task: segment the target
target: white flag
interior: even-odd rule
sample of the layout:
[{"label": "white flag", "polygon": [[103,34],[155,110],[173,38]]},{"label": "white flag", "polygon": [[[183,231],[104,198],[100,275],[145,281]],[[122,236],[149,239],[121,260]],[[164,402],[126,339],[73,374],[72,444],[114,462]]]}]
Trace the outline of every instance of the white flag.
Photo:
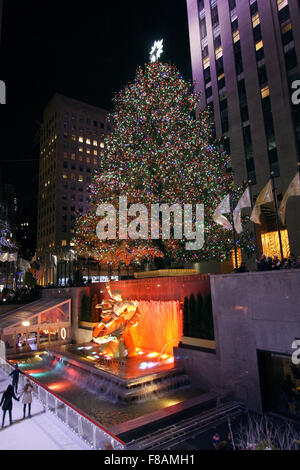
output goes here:
[{"label": "white flag", "polygon": [[11,262],[16,262],[18,258],[18,254],[16,253],[12,253],[14,254],[9,254],[9,256],[8,261]]},{"label": "white flag", "polygon": [[257,199],[253,210],[250,218],[252,222],[256,223],[257,224],[261,224],[260,220],[261,212],[261,207],[262,205],[273,201],[272,181],[270,180],[263,190],[262,190]]},{"label": "white flag", "polygon": [[285,225],[286,211],[287,202],[290,196],[300,196],[300,176],[298,172],[296,175],[289,186],[286,192],[280,205],[279,211],[279,215],[281,219],[283,225]]},{"label": "white flag", "polygon": [[230,213],[231,212],[230,203],[230,197],[228,194],[225,198],[217,208],[213,216],[213,220],[218,224],[222,226],[228,230],[232,230],[232,226],[228,220],[222,214]]},{"label": "white flag", "polygon": [[31,266],[29,262],[28,261],[21,258],[19,261],[19,266],[20,270],[26,272],[30,270],[31,268]]},{"label": "white flag", "polygon": [[234,223],[235,228],[237,233],[239,234],[243,232],[243,230],[241,218],[241,212],[243,208],[251,208],[250,188],[248,187],[240,199],[233,213]]}]

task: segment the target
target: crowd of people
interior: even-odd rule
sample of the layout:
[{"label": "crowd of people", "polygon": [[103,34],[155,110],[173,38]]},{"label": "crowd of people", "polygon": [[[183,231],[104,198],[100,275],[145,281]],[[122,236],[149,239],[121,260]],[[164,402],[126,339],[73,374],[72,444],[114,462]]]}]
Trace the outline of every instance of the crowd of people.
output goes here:
[{"label": "crowd of people", "polygon": [[18,401],[22,398],[23,410],[23,420],[26,416],[26,409],[28,405],[28,416],[30,419],[31,415],[32,394],[35,390],[35,388],[28,378],[25,384],[21,391],[20,395],[18,397],[18,389],[19,377],[22,373],[17,364],[16,363],[14,369],[10,375],[12,378],[12,382],[3,393],[0,405],[3,411],[2,428],[4,427],[6,415],[8,411],[10,426],[13,423],[12,418],[13,400]]},{"label": "crowd of people", "polygon": [[9,288],[4,288],[0,294],[0,303],[19,303],[30,302],[39,298],[39,289],[36,287],[31,287],[25,286],[25,287],[13,289]]},{"label": "crowd of people", "polygon": [[257,262],[256,260],[257,264],[258,271],[268,271],[286,269],[299,269],[300,267],[300,257],[299,255],[297,259],[294,254],[290,254],[289,258],[285,258],[281,261],[277,255],[276,254],[273,258],[271,257],[267,257],[267,256],[263,254],[258,262],[258,259]]},{"label": "crowd of people", "polygon": [[[284,258],[281,262],[277,254],[273,257],[269,256],[268,258],[264,253],[259,260],[256,260],[257,267],[257,271],[276,271],[284,269],[286,270],[291,269],[300,269],[300,255],[296,258],[294,254],[291,254],[288,258]],[[244,273],[249,272],[248,268],[243,261],[239,267],[239,268],[235,269],[235,273]]]}]

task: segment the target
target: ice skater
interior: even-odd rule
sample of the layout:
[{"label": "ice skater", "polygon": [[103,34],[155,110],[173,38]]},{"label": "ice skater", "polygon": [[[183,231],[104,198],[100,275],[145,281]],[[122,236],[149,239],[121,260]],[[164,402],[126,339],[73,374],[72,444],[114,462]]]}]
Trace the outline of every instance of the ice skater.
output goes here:
[{"label": "ice skater", "polygon": [[15,392],[16,393],[18,393],[18,389],[19,375],[24,373],[19,369],[19,368],[17,363],[16,363],[13,371],[9,374],[12,378],[12,385]]},{"label": "ice skater", "polygon": [[13,386],[9,385],[6,390],[3,394],[0,404],[0,406],[2,406],[3,414],[2,425],[2,429],[4,426],[6,413],[8,410],[9,414],[10,425],[12,425],[12,417],[13,399],[19,402],[19,398],[17,398],[14,392]]},{"label": "ice skater", "polygon": [[28,404],[28,416],[30,419],[31,415],[32,395],[32,393],[35,389],[33,385],[30,382],[28,378],[25,385],[26,386],[24,386],[20,396],[19,395],[19,400],[22,396],[23,410],[23,419],[25,419],[26,415],[26,407]]}]

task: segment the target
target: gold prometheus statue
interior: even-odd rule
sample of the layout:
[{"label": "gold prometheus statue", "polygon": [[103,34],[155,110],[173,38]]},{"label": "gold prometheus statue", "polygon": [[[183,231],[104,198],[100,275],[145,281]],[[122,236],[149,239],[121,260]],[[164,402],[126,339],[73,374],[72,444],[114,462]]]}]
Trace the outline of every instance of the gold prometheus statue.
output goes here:
[{"label": "gold prometheus statue", "polygon": [[108,283],[106,286],[110,299],[104,300],[96,307],[102,310],[100,324],[94,329],[93,336],[93,341],[100,345],[100,353],[107,354],[115,358],[133,357],[137,355],[136,349],[129,329],[137,326],[139,322],[139,318],[140,314],[138,308],[138,301],[129,301],[123,300],[121,291],[115,290],[113,294]]}]

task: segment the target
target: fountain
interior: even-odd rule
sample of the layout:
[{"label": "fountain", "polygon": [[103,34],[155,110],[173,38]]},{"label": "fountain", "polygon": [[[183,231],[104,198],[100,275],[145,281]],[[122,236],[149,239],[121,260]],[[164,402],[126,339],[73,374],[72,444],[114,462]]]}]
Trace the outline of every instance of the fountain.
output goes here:
[{"label": "fountain", "polygon": [[112,291],[107,284],[108,299],[103,300],[96,308],[101,308],[101,322],[94,330],[92,343],[67,346],[49,351],[50,362],[57,360],[70,365],[83,376],[83,380],[98,393],[103,394],[115,401],[128,402],[153,398],[154,394],[158,394],[189,384],[189,380],[184,370],[175,364],[173,354],[173,346],[178,346],[182,336],[182,313],[179,302],[173,301],[145,301],[123,300],[121,291]]}]

